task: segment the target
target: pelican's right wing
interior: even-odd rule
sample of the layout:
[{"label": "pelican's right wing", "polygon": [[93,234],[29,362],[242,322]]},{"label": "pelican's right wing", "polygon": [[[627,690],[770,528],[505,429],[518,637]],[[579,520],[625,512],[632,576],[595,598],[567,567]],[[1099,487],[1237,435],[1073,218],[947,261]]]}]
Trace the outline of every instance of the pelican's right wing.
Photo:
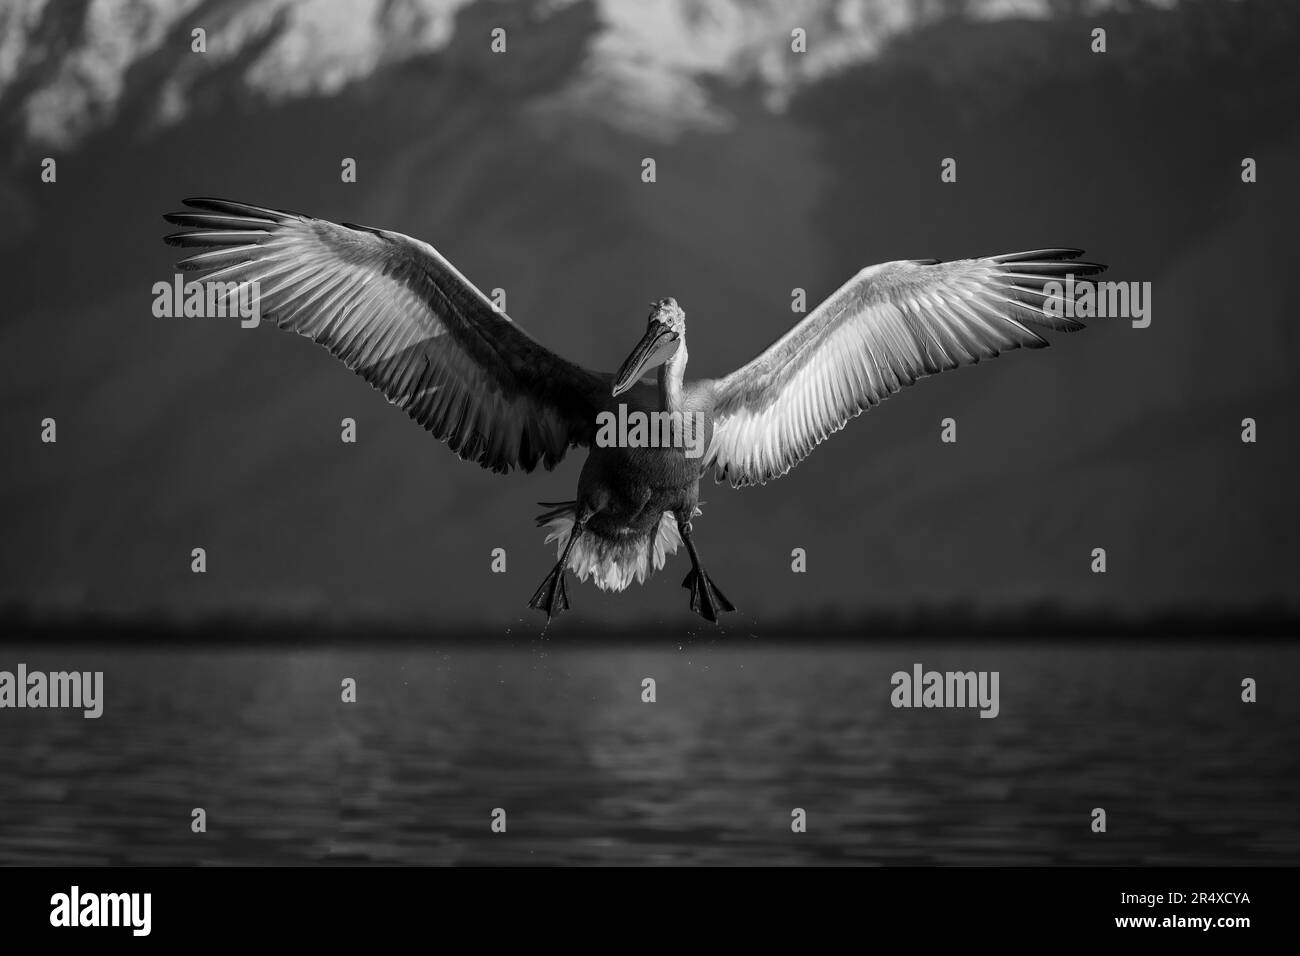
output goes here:
[{"label": "pelican's right wing", "polygon": [[214,199],[188,199],[192,211],[167,215],[165,219],[188,230],[165,237],[170,245],[207,248],[178,263],[182,269],[208,271],[201,281],[229,283],[258,281],[261,315],[322,345],[462,457],[499,472],[555,465],[571,446],[592,443],[596,417],[611,380],[560,358],[523,332],[431,246],[396,232],[333,223],[292,213]]},{"label": "pelican's right wing", "polygon": [[994,356],[1017,347],[1041,348],[1048,344],[1035,330],[1075,331],[1083,325],[1044,309],[1046,283],[1100,272],[1104,266],[1074,261],[1080,250],[1051,249],[955,262],[897,261],[865,268],[748,365],[710,384],[714,400],[714,436],[705,460],[716,467],[715,478],[739,486],[762,483],[785,474],[818,444],[861,412],[922,377]]}]

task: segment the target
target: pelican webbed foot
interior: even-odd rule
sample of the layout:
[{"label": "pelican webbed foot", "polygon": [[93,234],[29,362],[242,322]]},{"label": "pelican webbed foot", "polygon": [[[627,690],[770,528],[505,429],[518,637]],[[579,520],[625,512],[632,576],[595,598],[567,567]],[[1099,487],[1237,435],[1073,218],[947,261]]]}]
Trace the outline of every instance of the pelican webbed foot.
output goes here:
[{"label": "pelican webbed foot", "polygon": [[573,528],[560,558],[553,569],[534,594],[528,606],[546,613],[548,622],[559,613],[570,609],[565,578],[571,552],[574,545],[585,529],[586,517],[573,526]]},{"label": "pelican webbed foot", "polygon": [[558,563],[541,584],[529,602],[529,607],[545,612],[548,621],[561,612],[570,609],[565,580],[565,567]]},{"label": "pelican webbed foot", "polygon": [[690,608],[712,623],[718,623],[718,613],[736,611],[735,607],[713,583],[702,568],[696,567],[691,570],[683,581],[683,587],[690,590]]},{"label": "pelican webbed foot", "polygon": [[737,609],[711,580],[701,565],[693,540],[691,522],[679,520],[679,531],[692,561],[692,569],[682,582],[682,586],[690,591],[690,608],[712,623],[718,623],[718,613],[723,612],[732,612]]}]

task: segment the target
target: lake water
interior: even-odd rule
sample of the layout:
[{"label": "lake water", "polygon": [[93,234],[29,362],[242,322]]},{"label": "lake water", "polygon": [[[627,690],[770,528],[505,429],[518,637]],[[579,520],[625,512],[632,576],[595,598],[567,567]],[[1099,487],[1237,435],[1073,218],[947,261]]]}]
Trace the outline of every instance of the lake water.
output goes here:
[{"label": "lake water", "polygon": [[[497,649],[370,647],[359,637],[353,649],[124,650],[0,645],[0,668],[104,670],[105,710],[97,721],[66,711],[0,710],[0,862],[49,864],[447,863],[1280,864],[1300,864],[1300,653],[1275,644],[1130,650],[1121,644],[1008,645],[912,642],[866,648],[724,643],[605,650],[550,641]],[[919,661],[928,669],[999,671],[1000,716],[981,720],[975,710],[907,710],[890,707],[890,675]],[[1259,703],[1242,704],[1239,684],[1246,675],[1259,680]],[[1107,833],[1090,832],[1092,808],[1106,808]],[[344,677],[357,680],[357,703],[339,700]],[[207,833],[190,832],[194,807],[206,809]],[[807,833],[791,833],[791,810],[806,810]],[[491,813],[506,809],[507,832],[491,833]],[[644,677],[656,679],[656,703],[640,700]]]}]

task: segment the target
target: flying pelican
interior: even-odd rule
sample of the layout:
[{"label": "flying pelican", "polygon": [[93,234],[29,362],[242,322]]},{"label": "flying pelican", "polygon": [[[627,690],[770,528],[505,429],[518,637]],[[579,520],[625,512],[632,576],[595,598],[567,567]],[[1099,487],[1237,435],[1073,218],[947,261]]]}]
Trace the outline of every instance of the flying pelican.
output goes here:
[{"label": "flying pelican", "polygon": [[[688,381],[685,313],[672,297],[652,303],[646,332],[615,374],[591,372],[551,352],[520,329],[433,247],[403,234],[229,201],[203,198],[183,200],[190,210],[163,217],[186,230],[164,238],[171,245],[206,249],[181,260],[179,268],[202,271],[204,282],[257,283],[261,315],[320,344],[463,458],[497,472],[555,466],[571,446],[590,447],[573,501],[542,503],[548,510],[537,519],[557,544],[558,561],[529,602],[550,617],[570,607],[565,581],[568,569],[605,590],[620,591],[658,569],[684,543],[693,565],[682,585],[690,591],[690,608],[711,622],[734,607],[704,571],[693,537],[701,477],[709,470],[735,487],[764,483],[785,474],[849,420],[921,377],[996,356],[1005,350],[1047,346],[1038,330],[1075,331],[1083,325],[1048,308],[1048,282],[1101,272],[1101,265],[1076,261],[1081,249],[1050,249],[955,261],[903,260],[866,267],[748,364],[722,378]],[[598,417],[620,411],[678,414],[671,441],[655,447],[598,442]],[[690,455],[688,436],[703,453]],[[658,381],[641,380],[654,367]],[[698,421],[704,436],[688,434]]]}]

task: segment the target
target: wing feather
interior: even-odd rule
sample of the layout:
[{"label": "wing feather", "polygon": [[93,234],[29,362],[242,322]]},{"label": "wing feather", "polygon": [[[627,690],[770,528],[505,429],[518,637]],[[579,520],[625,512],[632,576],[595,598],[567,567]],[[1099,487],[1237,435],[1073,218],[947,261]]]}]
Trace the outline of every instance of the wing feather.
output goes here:
[{"label": "wing feather", "polygon": [[184,230],[165,237],[168,244],[198,250],[179,263],[181,269],[201,271],[206,282],[241,283],[256,281],[261,315],[322,345],[462,457],[496,471],[554,466],[572,445],[590,445],[610,377],[586,370],[550,352],[521,330],[431,246],[399,233],[311,218],[294,213],[223,200],[185,199],[188,210],[163,217]]},{"label": "wing feather", "polygon": [[865,268],[749,364],[710,384],[714,401],[714,438],[707,455],[717,479],[738,486],[763,483],[784,474],[854,417],[922,377],[994,357],[1014,348],[1044,348],[1048,343],[1038,330],[1075,331],[1083,325],[1046,308],[1050,283],[1099,273],[1105,266],[1077,260],[1080,249],[1045,249],[942,263],[935,260],[898,261]]}]

